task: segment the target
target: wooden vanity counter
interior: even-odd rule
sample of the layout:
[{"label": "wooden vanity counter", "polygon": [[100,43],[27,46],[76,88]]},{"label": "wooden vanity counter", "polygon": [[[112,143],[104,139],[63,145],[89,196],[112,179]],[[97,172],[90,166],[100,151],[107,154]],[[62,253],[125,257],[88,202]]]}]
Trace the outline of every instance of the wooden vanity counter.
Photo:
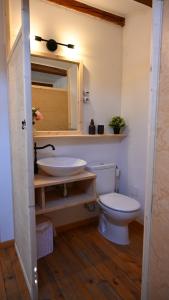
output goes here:
[{"label": "wooden vanity counter", "polygon": [[56,210],[84,204],[96,201],[96,175],[90,172],[84,171],[84,172],[73,176],[63,177],[54,177],[46,175],[42,175],[40,174],[35,176],[34,182],[35,190],[35,201],[36,213],[37,215],[51,212]]},{"label": "wooden vanity counter", "polygon": [[44,174],[35,175],[34,184],[35,188],[49,186],[55,185],[62,184],[70,182],[79,181],[86,179],[91,179],[96,178],[96,175],[94,173],[86,171],[85,171],[81,173],[76,175],[64,177],[55,177]]}]

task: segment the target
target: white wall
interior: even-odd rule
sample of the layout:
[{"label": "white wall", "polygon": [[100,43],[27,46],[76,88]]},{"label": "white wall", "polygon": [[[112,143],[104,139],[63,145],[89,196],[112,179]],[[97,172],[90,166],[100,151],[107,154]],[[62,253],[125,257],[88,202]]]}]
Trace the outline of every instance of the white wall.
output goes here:
[{"label": "white wall", "polygon": [[[143,212],[145,193],[146,148],[147,140],[147,132],[149,89],[150,53],[151,31],[151,9],[145,6],[140,9],[129,14],[126,19],[126,24],[124,28],[103,21],[62,7],[44,3],[39,1],[31,1],[31,33],[47,38],[54,38],[59,41],[66,43],[72,43],[76,45],[77,51],[73,52],[65,50],[62,46],[56,54],[70,55],[72,52],[76,59],[82,59],[84,66],[84,89],[90,90],[90,103],[83,106],[84,116],[84,130],[87,131],[88,125],[91,118],[95,118],[96,124],[103,123],[106,128],[106,132],[110,130],[107,125],[113,114],[122,114],[127,121],[129,136],[121,143],[112,143],[112,141],[98,140],[100,141],[82,140],[72,140],[71,143],[65,141],[57,140],[52,141],[56,146],[56,153],[60,155],[71,155],[83,158],[88,161],[97,160],[103,161],[108,160],[113,161],[121,167],[121,182],[120,191],[134,197],[139,200],[142,206],[142,211],[141,220],[143,220]],[[45,44],[32,41],[32,49],[38,51],[46,51]],[[53,26],[53,19],[57,19],[56,26]],[[39,9],[41,12],[40,16],[38,13]]]},{"label": "white wall", "polygon": [[[9,4],[9,10],[10,28],[10,47],[11,49],[13,45],[20,29],[21,27],[21,0],[17,0],[13,1],[14,0],[8,0]],[[6,2],[8,1],[3,1]]]},{"label": "white wall", "polygon": [[34,1],[30,1],[31,17],[31,35],[32,39],[31,44],[31,50],[42,51],[47,51],[46,46],[44,42],[38,42],[33,40],[33,35],[39,35],[46,39],[53,38],[64,43],[71,43],[75,45],[75,50],[60,46],[55,54],[60,54],[82,60],[84,65],[84,89],[89,90],[91,103],[84,105],[84,129],[87,131],[91,117],[95,119],[96,123],[105,124],[106,130],[110,130],[107,125],[113,114],[119,114],[121,105],[121,82],[122,60],[122,35],[123,29],[119,26],[78,12],[45,2],[38,0]]},{"label": "white wall", "polygon": [[[84,66],[84,89],[90,90],[90,103],[83,106],[84,114],[84,130],[87,131],[90,119],[94,118],[96,123],[105,124],[107,132],[109,129],[107,124],[113,114],[120,114],[122,101],[122,113],[127,120],[129,127],[129,137],[121,143],[112,141],[112,139],[86,139],[82,140],[74,139],[54,139],[49,141],[56,146],[55,155],[65,155],[81,157],[89,161],[113,161],[119,165],[122,171],[121,184],[121,191],[127,194],[136,195],[143,205],[144,199],[144,187],[147,119],[149,67],[151,10],[147,7],[141,12],[130,14],[126,20],[126,25],[123,29],[119,26],[61,7],[49,4],[39,0],[35,1],[31,0],[31,30],[32,34],[40,35],[45,38],[56,38],[59,42],[72,43],[76,45],[76,50],[67,49],[66,47],[59,47],[57,54],[67,55],[76,59],[82,59]],[[0,200],[4,209],[0,211],[0,227],[2,240],[13,238],[12,215],[11,180],[10,176],[7,108],[4,96],[7,90],[0,90],[3,95],[0,99],[2,103],[0,113],[2,116],[0,119],[0,133],[4,141],[1,145],[4,156],[0,158],[4,167],[2,176],[0,176],[0,192],[3,196]],[[32,40],[32,49],[38,51],[47,51],[44,43],[39,43]],[[80,211],[79,208],[72,213],[76,219],[88,217],[86,210]],[[40,155],[51,155],[51,151],[43,150]],[[122,67],[122,59],[124,64],[123,69],[123,83],[121,89]],[[40,145],[45,144],[50,140],[46,140],[38,142]],[[0,81],[5,80],[1,73]],[[66,221],[73,216],[68,215]],[[64,221],[59,219],[60,224]],[[1,55],[2,62],[4,61]]]},{"label": "white wall", "polygon": [[0,148],[0,242],[13,239],[13,218],[12,195],[11,175],[10,156],[9,131],[8,118],[8,106],[7,83],[7,79],[5,59],[6,59],[5,54],[6,47],[4,31],[3,17],[3,13],[4,9],[2,1],[0,1],[0,42],[1,40],[0,47],[0,141],[1,139]]},{"label": "white wall", "polygon": [[123,167],[124,170],[122,178],[121,187],[123,192],[138,199],[142,206],[142,214],[141,218],[143,222],[143,213],[145,194],[146,159],[147,143],[148,116],[150,83],[150,55],[151,33],[151,8],[146,7],[140,10],[128,15],[124,29],[123,42],[123,67],[122,90],[122,102],[121,113],[127,121],[129,135],[122,144],[122,159],[120,163]]},{"label": "white wall", "polygon": [[[96,124],[104,124],[107,132],[111,129],[107,125],[113,114],[120,114],[121,104],[121,88],[122,66],[122,34],[123,30],[121,27],[108,22],[55,5],[48,4],[42,1],[32,1],[30,2],[31,14],[31,36],[38,35],[46,39],[53,38],[63,43],[71,43],[75,45],[75,50],[68,49],[65,47],[59,47],[56,54],[69,56],[82,61],[84,65],[84,89],[90,91],[90,103],[83,105],[83,117],[84,131],[87,132],[91,117],[94,118]],[[79,157],[88,161],[114,161],[115,163],[118,161],[119,143],[113,142],[112,139],[70,139],[61,139],[45,140],[37,143],[43,145],[50,142],[56,146],[55,155],[61,155]],[[59,225],[96,215],[93,213],[89,213],[82,207],[78,207],[65,212],[54,213],[55,223]],[[31,40],[31,49],[35,51],[47,51],[44,43],[35,42]],[[39,152],[39,156],[44,155],[48,156],[54,154],[53,151],[44,150]]]}]

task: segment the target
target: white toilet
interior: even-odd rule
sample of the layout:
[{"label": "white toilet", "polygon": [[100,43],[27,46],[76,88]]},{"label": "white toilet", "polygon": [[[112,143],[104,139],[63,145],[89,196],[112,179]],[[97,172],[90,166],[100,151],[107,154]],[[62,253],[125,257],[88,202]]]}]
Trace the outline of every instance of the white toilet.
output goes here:
[{"label": "white toilet", "polygon": [[139,202],[134,199],[121,194],[115,193],[115,185],[116,175],[115,177],[116,170],[116,166],[112,163],[92,163],[87,165],[87,169],[94,173],[97,175],[96,182],[96,190],[99,196],[98,201],[99,205],[101,209],[101,213],[99,223],[99,231],[104,237],[113,242],[118,244],[125,245],[129,244],[128,225],[133,220],[139,215],[140,211],[140,206]]}]

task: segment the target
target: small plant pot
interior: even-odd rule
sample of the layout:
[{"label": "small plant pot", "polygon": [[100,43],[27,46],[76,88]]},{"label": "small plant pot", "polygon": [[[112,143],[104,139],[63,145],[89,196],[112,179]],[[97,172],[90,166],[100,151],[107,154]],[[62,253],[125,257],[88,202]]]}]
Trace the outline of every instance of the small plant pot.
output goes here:
[{"label": "small plant pot", "polygon": [[114,134],[120,134],[120,128],[118,127],[114,127],[113,130],[114,130]]}]

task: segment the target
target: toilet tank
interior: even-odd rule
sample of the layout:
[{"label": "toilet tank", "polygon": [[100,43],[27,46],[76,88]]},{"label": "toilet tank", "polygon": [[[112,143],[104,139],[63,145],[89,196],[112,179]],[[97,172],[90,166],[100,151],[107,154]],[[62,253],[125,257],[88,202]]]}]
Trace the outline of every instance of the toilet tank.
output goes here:
[{"label": "toilet tank", "polygon": [[87,169],[92,172],[96,174],[96,192],[99,194],[104,194],[112,192],[114,192],[115,188],[115,175],[116,165],[113,163],[102,163],[99,162],[95,163],[90,163],[87,165]]}]

